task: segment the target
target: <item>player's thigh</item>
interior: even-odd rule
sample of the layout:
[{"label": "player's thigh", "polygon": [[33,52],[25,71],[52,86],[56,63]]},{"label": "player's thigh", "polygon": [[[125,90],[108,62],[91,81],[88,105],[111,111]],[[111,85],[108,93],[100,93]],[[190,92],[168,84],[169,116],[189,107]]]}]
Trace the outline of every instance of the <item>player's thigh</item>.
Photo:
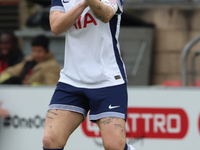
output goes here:
[{"label": "player's thigh", "polygon": [[[64,146],[67,140],[73,131],[80,125],[84,118],[82,114],[79,113],[66,110],[58,110],[52,109],[48,111],[47,114],[45,125],[44,138],[50,138],[51,142],[48,142],[51,144],[46,147],[52,148],[55,147]],[[44,144],[44,140],[43,138],[43,142]]]},{"label": "player's thigh", "polygon": [[97,123],[100,129],[102,137],[103,142],[105,149],[119,149],[123,150],[126,142],[126,136],[125,121],[124,119],[115,117],[106,117],[98,120]]}]

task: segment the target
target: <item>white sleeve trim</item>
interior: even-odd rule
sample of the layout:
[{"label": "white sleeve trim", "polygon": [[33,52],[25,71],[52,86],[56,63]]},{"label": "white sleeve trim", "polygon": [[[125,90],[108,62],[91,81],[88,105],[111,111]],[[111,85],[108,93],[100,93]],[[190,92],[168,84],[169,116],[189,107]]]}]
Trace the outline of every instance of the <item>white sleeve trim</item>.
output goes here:
[{"label": "white sleeve trim", "polygon": [[114,15],[116,13],[118,9],[118,5],[116,1],[112,0],[114,1],[112,2],[109,0],[101,0],[101,2],[112,7],[114,11]]},{"label": "white sleeve trim", "polygon": [[54,6],[50,8],[50,13],[52,11],[56,11],[57,10],[65,12],[65,11],[64,7],[60,6]]}]

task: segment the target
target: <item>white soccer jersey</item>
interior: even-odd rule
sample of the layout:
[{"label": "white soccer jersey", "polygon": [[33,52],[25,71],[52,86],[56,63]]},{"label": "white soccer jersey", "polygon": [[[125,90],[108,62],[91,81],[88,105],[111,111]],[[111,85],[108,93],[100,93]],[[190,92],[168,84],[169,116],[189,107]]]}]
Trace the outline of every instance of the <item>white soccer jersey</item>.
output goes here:
[{"label": "white soccer jersey", "polygon": [[[66,32],[65,51],[64,68],[61,70],[59,82],[63,82],[71,85],[76,87],[87,88],[99,88],[117,85],[127,82],[124,64],[121,58],[118,40],[118,37],[120,29],[121,14],[116,14],[108,23],[104,23],[95,17],[89,7],[87,7],[73,26]],[[81,2],[83,0],[52,0],[51,11],[58,10],[66,12]],[[120,11],[122,12],[122,0],[114,0],[118,3]]]}]

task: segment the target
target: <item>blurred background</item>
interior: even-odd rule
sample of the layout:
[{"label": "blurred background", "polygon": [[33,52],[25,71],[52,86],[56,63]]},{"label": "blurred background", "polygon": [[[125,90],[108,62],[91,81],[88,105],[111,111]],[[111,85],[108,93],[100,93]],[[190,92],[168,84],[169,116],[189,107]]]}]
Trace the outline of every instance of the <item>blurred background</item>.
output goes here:
[{"label": "blurred background", "polygon": [[[200,62],[200,57],[197,57],[200,44],[191,45],[186,55],[185,64],[186,72],[183,68],[183,58],[182,56],[183,50],[187,43],[200,34],[200,23],[199,19],[200,15],[200,0],[124,0],[124,12],[122,16],[121,31],[119,40],[120,42],[122,56],[126,65],[126,68],[129,81],[129,85],[176,85],[181,85],[181,83],[183,72],[187,78],[187,85],[194,85],[199,86],[200,74],[200,66],[198,65]],[[0,31],[14,31],[16,36],[19,38],[21,48],[26,55],[30,54],[30,41],[34,35],[43,33],[49,37],[51,41],[50,44],[51,50],[56,54],[56,59],[62,68],[63,62],[64,35],[56,37],[51,33],[48,22],[48,16],[51,0],[0,0]]]}]

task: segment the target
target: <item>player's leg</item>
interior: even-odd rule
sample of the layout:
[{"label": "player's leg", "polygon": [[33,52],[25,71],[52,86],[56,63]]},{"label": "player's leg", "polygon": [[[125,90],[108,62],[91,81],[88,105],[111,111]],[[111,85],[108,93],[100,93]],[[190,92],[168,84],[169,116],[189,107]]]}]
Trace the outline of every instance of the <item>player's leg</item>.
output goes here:
[{"label": "player's leg", "polygon": [[98,125],[100,129],[103,142],[103,143],[105,150],[123,150],[125,148],[126,140],[125,120],[121,118],[111,117],[104,117],[106,118],[99,119],[97,122]]},{"label": "player's leg", "polygon": [[68,139],[71,134],[80,124],[83,121],[84,117],[82,114],[76,112],[72,112],[67,110],[57,110],[53,109],[48,111],[45,124],[45,128],[43,140],[43,145],[44,149],[56,149],[63,148],[65,145]]},{"label": "player's leg", "polygon": [[94,90],[90,90],[88,96],[91,99],[90,104],[90,120],[95,121],[96,121],[100,129],[103,141],[103,144],[106,150],[132,150],[131,147],[126,144],[126,137],[125,122],[127,115],[127,89],[126,84],[122,84],[122,85],[113,86]]},{"label": "player's leg", "polygon": [[97,123],[100,129],[103,142],[103,143],[105,150],[136,150],[133,147],[127,144],[126,143],[126,136],[125,121],[124,119],[115,117],[106,117],[98,120]]},{"label": "player's leg", "polygon": [[71,134],[80,124],[84,119],[89,109],[89,106],[88,99],[84,97],[82,93],[82,89],[73,87],[69,85],[62,83],[59,82],[52,98],[48,109],[45,125],[45,130],[43,140],[43,145],[44,149],[50,149],[57,150],[64,147],[68,139]]}]

